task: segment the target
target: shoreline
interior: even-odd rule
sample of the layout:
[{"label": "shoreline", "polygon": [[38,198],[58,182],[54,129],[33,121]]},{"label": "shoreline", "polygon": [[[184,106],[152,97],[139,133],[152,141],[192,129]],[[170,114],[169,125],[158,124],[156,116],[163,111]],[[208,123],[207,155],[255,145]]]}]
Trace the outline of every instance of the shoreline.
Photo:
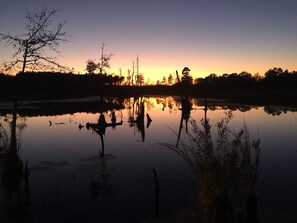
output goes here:
[{"label": "shoreline", "polygon": [[[46,116],[68,114],[81,112],[94,113],[100,113],[108,111],[125,109],[124,100],[131,97],[116,97],[108,96],[102,97],[97,95],[97,96],[71,98],[58,99],[28,100],[18,101],[17,113],[22,116]],[[248,110],[261,107],[267,110],[269,114],[276,115],[287,112],[297,112],[297,107],[293,106],[261,104],[247,104],[220,98],[207,98],[207,107],[211,110],[215,110],[219,108],[234,110],[248,111]],[[0,114],[2,115],[11,114],[14,110],[14,101],[0,101]],[[204,107],[204,98],[198,97],[190,97],[188,98],[197,100],[197,106]],[[142,97],[172,97],[178,101],[180,96],[176,95],[175,96],[153,95],[143,95]]]}]

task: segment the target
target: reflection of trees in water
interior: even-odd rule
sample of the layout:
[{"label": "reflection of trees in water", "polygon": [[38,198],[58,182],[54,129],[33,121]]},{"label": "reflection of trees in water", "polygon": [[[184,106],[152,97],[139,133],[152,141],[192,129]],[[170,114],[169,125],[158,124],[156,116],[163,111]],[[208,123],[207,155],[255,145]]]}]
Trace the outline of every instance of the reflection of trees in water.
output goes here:
[{"label": "reflection of trees in water", "polygon": [[180,123],[179,129],[177,137],[177,141],[176,146],[177,148],[180,140],[181,132],[183,125],[183,121],[185,122],[186,132],[187,134],[188,132],[188,123],[190,116],[190,115],[192,108],[192,104],[189,100],[188,97],[181,96],[182,103],[181,104],[181,111],[182,111]]},{"label": "reflection of trees in water", "polygon": [[25,168],[22,161],[19,156],[19,152],[21,143],[21,136],[23,131],[26,126],[24,118],[20,118],[19,122],[17,122],[17,115],[15,110],[12,115],[9,115],[4,118],[4,122],[8,123],[9,131],[6,130],[4,124],[0,123],[0,182],[3,194],[5,199],[0,201],[2,204],[0,215],[1,222],[27,222],[28,220],[27,205],[27,201],[29,193],[28,184],[28,175],[29,175],[26,162]]},{"label": "reflection of trees in water", "polygon": [[[152,104],[152,103],[145,100],[145,99],[141,97],[136,99],[134,97],[132,101],[130,98],[129,108],[128,110],[129,120],[129,126],[133,128],[134,128],[134,133],[135,135],[136,131],[140,133],[141,137],[141,142],[144,142],[145,140],[145,103],[147,108],[148,104],[151,108]],[[146,117],[147,121],[146,128],[149,128],[150,124],[151,124],[152,120],[148,113],[146,113]]]},{"label": "reflection of trees in water", "polygon": [[[200,109],[204,107],[205,103],[205,99],[199,98],[194,98],[183,95],[182,96],[176,97],[156,97],[155,100],[156,105],[161,105],[163,110],[167,108],[169,109],[169,113],[173,113],[185,106],[184,105],[185,101],[187,101],[191,104],[191,108],[194,109]],[[207,106],[208,110],[213,110],[211,111],[220,110],[227,110],[236,111],[238,110],[242,112],[246,112],[249,111],[254,108],[257,108],[257,106],[248,105],[232,103],[228,102],[224,100],[212,99],[207,99]],[[187,98],[187,100],[184,99]]]},{"label": "reflection of trees in water", "polygon": [[[160,97],[155,99],[157,100],[156,101],[157,105],[162,105],[162,109],[163,111],[168,108],[170,114],[172,113],[176,113],[176,111],[178,111],[182,105],[183,104],[183,100],[179,98],[167,97],[162,98]],[[194,100],[191,100],[191,104],[193,105]]]},{"label": "reflection of trees in water", "polygon": [[254,108],[253,106],[245,105],[226,105],[221,108],[224,108],[225,110],[229,110],[234,111],[239,110],[241,112],[245,112],[249,111],[253,108]]},{"label": "reflection of trees in water", "polygon": [[288,112],[296,112],[297,110],[296,108],[283,107],[277,106],[265,106],[264,109],[265,112],[270,115],[277,116],[281,115],[282,113],[286,114]]},{"label": "reflection of trees in water", "polygon": [[152,109],[154,108],[154,102],[155,102],[154,98],[145,98],[146,108],[148,112]]},{"label": "reflection of trees in water", "polygon": [[106,154],[102,156],[94,156],[89,158],[81,159],[81,161],[85,164],[81,166],[77,169],[88,171],[89,175],[90,173],[92,177],[89,187],[90,191],[92,197],[97,197],[102,194],[108,196],[112,195],[112,190],[113,186],[110,180],[112,177],[112,173],[115,169],[116,168],[108,166],[108,161],[115,158],[115,157],[109,154]]},{"label": "reflection of trees in water", "polygon": [[93,131],[99,135],[101,140],[101,152],[99,152],[99,154],[102,158],[104,156],[105,150],[104,137],[106,132],[106,128],[111,127],[114,129],[117,126],[119,126],[123,124],[122,117],[120,122],[117,122],[115,114],[115,111],[112,111],[110,115],[111,117],[111,122],[106,122],[105,116],[102,112],[100,115],[97,123],[86,123],[86,128]]},{"label": "reflection of trees in water", "polygon": [[100,136],[101,144],[101,151],[99,152],[99,156],[95,156],[87,159],[82,159],[81,161],[87,162],[88,167],[93,171],[95,171],[94,175],[101,175],[98,177],[93,178],[90,184],[90,191],[92,196],[95,197],[102,193],[106,195],[110,195],[112,190],[112,185],[109,181],[113,168],[111,168],[107,165],[107,161],[114,158],[112,155],[105,153],[105,148],[104,137],[106,133],[106,128],[111,127],[114,129],[117,126],[121,126],[123,123],[121,116],[121,121],[117,122],[115,111],[113,109],[109,116],[112,122],[107,122],[103,113],[100,114],[99,118],[97,123],[86,123],[86,129],[91,130]]},{"label": "reflection of trees in water", "polygon": [[255,194],[255,186],[258,177],[259,155],[260,150],[259,148],[260,140],[250,141],[248,130],[245,125],[239,132],[233,132],[230,130],[229,123],[232,117],[232,112],[227,112],[226,117],[222,118],[216,125],[218,132],[215,144],[211,133],[211,126],[206,116],[198,123],[194,120],[190,120],[191,130],[188,135],[190,143],[182,142],[178,147],[170,144],[164,144],[166,147],[175,152],[185,160],[189,165],[194,174],[195,179],[194,184],[196,193],[195,204],[191,212],[187,216],[186,222],[196,222],[198,218],[202,223],[217,222],[258,222],[256,213],[257,205],[257,198]]},{"label": "reflection of trees in water", "polygon": [[[229,110],[234,111],[238,110],[242,112],[246,112],[249,111],[254,108],[257,108],[257,106],[246,105],[242,104],[231,103],[224,100],[208,99],[207,102],[207,106],[208,110],[212,110],[213,111],[222,109],[225,110]],[[204,106],[204,100],[198,99],[195,104],[197,106]]]},{"label": "reflection of trees in water", "polygon": [[129,111],[128,116],[131,117],[133,113],[133,106],[137,106],[139,103],[139,101],[141,101],[145,103],[147,111],[149,112],[151,109],[157,106],[161,106],[163,111],[164,110],[167,108],[168,108],[170,113],[174,113],[173,112],[178,110],[180,105],[181,105],[181,101],[177,100],[176,98],[170,97],[151,97],[145,98],[147,97],[142,97],[138,98],[129,98],[125,100],[125,104],[126,108]]},{"label": "reflection of trees in water", "polygon": [[[264,109],[264,111],[268,114],[275,116],[277,116],[281,115],[283,111],[281,110],[277,107],[275,107],[265,106]],[[286,113],[286,111],[283,112]]]},{"label": "reflection of trees in water", "polygon": [[[21,116],[25,117],[48,116],[55,116],[59,115],[72,114],[81,112],[92,113],[102,113],[114,110],[118,111],[125,108],[124,100],[120,98],[103,97],[101,98],[93,97],[95,98],[85,98],[57,100],[52,100],[38,101],[40,100],[32,101],[22,101],[21,105],[17,109],[19,115],[18,120]],[[13,108],[6,108],[4,109],[0,109],[0,115],[6,115],[13,112]]]}]

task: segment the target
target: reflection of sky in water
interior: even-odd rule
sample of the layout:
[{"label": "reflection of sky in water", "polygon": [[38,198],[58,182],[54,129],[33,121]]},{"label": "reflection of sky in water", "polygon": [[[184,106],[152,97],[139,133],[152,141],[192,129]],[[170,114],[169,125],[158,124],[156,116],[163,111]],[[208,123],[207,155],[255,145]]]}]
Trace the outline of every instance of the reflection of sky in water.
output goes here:
[{"label": "reflection of sky in water", "polygon": [[[105,165],[112,170],[110,180],[114,186],[113,191],[116,196],[117,202],[111,204],[120,215],[132,215],[137,211],[144,215],[150,215],[153,211],[143,206],[149,204],[153,210],[154,189],[152,168],[156,169],[160,179],[169,179],[161,184],[163,199],[161,203],[168,213],[175,211],[187,204],[187,200],[182,196],[188,196],[186,186],[178,183],[173,183],[174,180],[189,182],[188,168],[181,158],[171,151],[166,150],[158,144],[163,142],[175,144],[178,137],[172,131],[178,131],[181,117],[180,105],[175,106],[170,110],[167,103],[164,109],[162,103],[157,104],[153,98],[145,102],[150,108],[145,110],[153,120],[150,126],[146,128],[147,120],[145,116],[145,141],[142,143],[142,137],[136,126],[129,127],[129,110],[115,111],[117,121],[124,120],[123,125],[107,128],[104,136],[105,148],[105,154],[112,155],[114,159],[109,159],[93,167],[98,168],[97,174],[86,171],[76,171],[92,167],[82,160],[98,155],[101,150],[101,139],[96,133],[85,128],[79,130],[78,124],[85,126],[87,122],[97,123],[100,114],[77,113],[70,115],[65,115],[45,117],[29,117],[26,123],[28,127],[23,131],[21,156],[24,161],[28,160],[30,167],[38,167],[41,161],[52,161],[52,170],[47,171],[35,170],[30,177],[30,187],[35,194],[54,193],[57,188],[63,192],[59,195],[68,201],[74,202],[73,195],[88,208],[92,214],[96,214],[93,205],[98,205],[89,200],[89,185],[91,180],[100,179],[103,169],[100,165]],[[249,127],[251,139],[261,138],[260,176],[258,188],[259,194],[259,218],[267,219],[266,213],[278,210],[277,215],[283,216],[293,214],[297,209],[296,179],[297,167],[297,113],[291,112],[277,116],[273,116],[264,112],[263,107],[258,107],[245,112],[233,111],[234,117],[229,125],[237,132],[245,124]],[[216,110],[207,110],[207,116],[210,120],[214,137],[217,131],[215,124],[223,117],[226,110],[220,108]],[[203,107],[195,106],[191,113],[191,118],[198,121],[205,116]],[[120,206],[128,200],[130,201],[125,210],[121,210]],[[111,117],[109,113],[105,115],[107,122],[111,122]],[[70,211],[78,207],[73,204],[67,207]],[[69,165],[58,165],[65,161]],[[124,196],[129,193],[129,198]],[[183,134],[186,128],[182,128]],[[48,126],[51,120],[52,125]]]}]

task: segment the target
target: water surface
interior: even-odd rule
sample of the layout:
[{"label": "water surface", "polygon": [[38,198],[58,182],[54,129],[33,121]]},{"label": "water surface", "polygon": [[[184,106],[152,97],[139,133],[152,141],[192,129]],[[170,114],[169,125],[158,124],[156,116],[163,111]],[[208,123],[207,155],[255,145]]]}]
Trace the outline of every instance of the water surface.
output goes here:
[{"label": "water surface", "polygon": [[[11,213],[23,212],[23,219],[27,218],[31,222],[150,222],[154,219],[162,221],[177,222],[195,209],[197,191],[193,182],[196,178],[186,161],[173,151],[161,144],[167,143],[174,146],[189,143],[188,135],[192,132],[191,120],[197,120],[198,126],[201,119],[207,117],[211,126],[212,139],[216,142],[217,132],[216,124],[231,111],[233,116],[229,124],[231,132],[238,132],[245,124],[248,128],[250,139],[260,139],[260,158],[257,181],[254,186],[254,192],[256,199],[256,211],[258,222],[297,222],[297,114],[294,110],[275,107],[257,107],[242,105],[232,105],[208,103],[206,112],[203,100],[187,99],[187,105],[178,97],[144,97],[142,98],[129,98],[121,101],[123,109],[108,109],[100,113],[76,112],[78,113],[46,116],[36,114],[28,116],[16,115],[15,126],[13,124],[13,114],[3,114],[0,119],[2,131],[1,158],[1,188],[0,199],[1,217],[6,220],[12,218]],[[17,142],[17,155],[23,167],[18,168],[8,163],[12,160],[3,155],[11,146],[14,136]],[[100,117],[107,123],[103,129],[98,123]],[[21,173],[19,178],[13,177],[16,172]],[[8,140],[3,136],[6,129]],[[13,134],[13,125],[17,134]],[[189,104],[191,109],[185,109]]]}]

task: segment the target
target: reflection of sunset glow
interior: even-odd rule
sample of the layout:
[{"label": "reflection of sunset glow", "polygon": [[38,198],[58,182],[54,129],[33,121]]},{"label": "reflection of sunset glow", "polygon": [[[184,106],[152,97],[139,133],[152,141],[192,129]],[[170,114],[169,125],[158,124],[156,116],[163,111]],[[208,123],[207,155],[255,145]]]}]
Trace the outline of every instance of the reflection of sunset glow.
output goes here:
[{"label": "reflection of sunset glow", "polygon": [[[129,116],[132,115],[133,107],[134,105],[134,113],[138,110],[139,103],[140,101],[144,102],[145,108],[145,113],[148,113],[151,117],[153,121],[153,125],[160,123],[173,122],[177,127],[181,112],[181,101],[179,97],[156,97],[130,98],[123,101],[125,108],[124,110],[116,110],[115,113],[117,120],[123,120],[125,126],[129,120]],[[30,131],[34,131],[39,137],[41,139],[47,131],[52,131],[59,136],[59,132],[62,133],[65,129],[70,128],[74,131],[79,131],[78,126],[80,124],[84,126],[87,122],[98,123],[99,114],[83,113],[75,113],[75,114],[52,116],[44,116],[33,118],[29,118],[26,124],[30,127]],[[239,126],[244,122],[249,125],[256,126],[260,123],[264,125],[262,120],[267,120],[265,125],[268,127],[271,120],[281,126],[287,125],[282,123],[281,123],[283,119],[275,117],[264,112],[263,108],[259,108],[251,106],[229,105],[229,108],[233,108],[234,117],[232,121],[234,125]],[[226,105],[215,102],[209,101],[208,106],[207,117],[214,123],[220,120],[220,119],[228,109]],[[192,106],[190,114],[190,119],[199,120],[204,117],[204,100],[200,100],[194,98],[189,100]],[[107,122],[111,122],[111,111],[104,112]],[[290,120],[294,120],[294,113],[290,112],[285,115]],[[49,121],[53,122],[53,126],[49,126]],[[39,132],[38,129],[45,129]]]},{"label": "reflection of sunset glow", "polygon": [[[232,111],[233,117],[224,132],[230,134],[239,132],[245,123],[248,128],[251,140],[261,138],[260,173],[256,188],[262,203],[269,206],[263,211],[269,213],[271,201],[275,206],[275,211],[284,215],[291,214],[291,210],[284,212],[283,206],[295,191],[296,183],[292,184],[296,171],[296,136],[297,126],[296,111],[286,110],[294,108],[274,107],[257,107],[246,105],[220,103],[216,100],[208,101],[207,117],[211,126],[211,136],[214,146],[208,148],[210,153],[199,153],[200,149],[195,142],[206,142],[195,136],[195,128],[203,128],[203,122],[198,122],[206,116],[202,106],[205,101],[190,97],[189,101],[192,106],[187,123],[184,119],[180,96],[174,97],[155,97],[127,98],[119,101],[124,109],[102,112],[109,124],[112,118],[111,114],[113,111],[118,121],[123,121],[121,125],[105,127],[102,135],[93,129],[88,129],[86,123],[97,123],[101,114],[97,113],[78,112],[71,114],[63,114],[61,109],[59,115],[43,116],[33,108],[30,112],[30,117],[23,115],[17,117],[17,122],[26,126],[21,137],[17,140],[22,143],[22,148],[19,152],[21,159],[26,161],[30,168],[30,194],[38,194],[41,198],[58,196],[61,203],[69,202],[69,198],[75,194],[75,198],[69,210],[65,212],[53,211],[49,213],[55,219],[59,219],[64,215],[66,220],[74,212],[92,213],[92,220],[97,221],[106,213],[106,202],[100,202],[102,197],[110,202],[107,209],[115,213],[126,213],[138,206],[140,200],[143,219],[147,219],[147,210],[151,210],[152,205],[154,180],[151,169],[158,171],[162,188],[170,188],[170,190],[162,190],[162,199],[175,201],[179,195],[178,202],[173,202],[168,206],[171,212],[173,205],[182,203],[182,207],[178,206],[174,211],[170,216],[180,216],[180,211],[176,214],[175,210],[188,210],[192,207],[197,197],[191,193],[194,187],[189,182],[197,182],[197,175],[192,175],[185,161],[173,151],[163,145],[175,145],[180,131],[180,146],[185,145],[186,151],[192,151],[200,157],[204,157],[211,162],[201,162],[200,167],[212,179],[220,179],[221,173],[230,173],[231,169],[221,172],[221,162],[212,162],[215,158],[225,157],[231,153],[220,150],[216,153],[212,153],[212,148],[223,148],[216,146],[219,139],[225,139],[218,134],[218,124],[226,115],[226,111]],[[130,117],[132,110],[137,111],[144,103],[145,112],[150,115],[152,121],[149,126],[147,117],[141,120],[142,125],[130,123]],[[99,185],[115,185],[109,189],[117,193],[105,194],[105,190],[101,190],[97,201],[90,194],[91,182],[103,183]],[[12,133],[11,123],[12,115],[0,116],[0,123],[7,131],[8,135]],[[5,167],[6,161],[10,161],[1,150],[1,167]],[[32,206],[37,208],[43,199],[30,199]],[[11,179],[12,174],[3,174],[7,168],[2,168],[2,179]],[[236,189],[231,192],[247,191],[238,187],[240,178],[236,178]],[[282,179],[277,188],[267,186],[273,183],[277,179]],[[234,147],[234,142],[226,144],[222,144],[226,150]],[[4,187],[1,187],[1,195],[11,194],[11,186],[5,194]],[[34,217],[35,209],[28,208],[29,215]],[[205,137],[208,131],[201,129],[200,137]],[[277,195],[281,199],[271,200],[271,194]],[[105,145],[104,156],[98,156]],[[225,164],[229,160],[238,162],[230,158],[222,160]],[[162,206],[162,213],[167,206],[165,201]],[[243,196],[231,196],[233,205],[233,198],[243,198]],[[196,120],[197,126],[192,124],[191,120]],[[209,166],[215,171],[215,175],[210,171]],[[237,169],[239,174],[247,173]],[[117,104],[113,98],[107,99]],[[19,173],[23,173],[23,168],[21,168]],[[200,174],[195,167],[195,173]],[[242,174],[247,177],[251,174]],[[225,182],[216,180],[212,182]],[[113,205],[115,200],[118,205]],[[239,158],[245,156],[233,156]],[[11,166],[15,167],[14,161]],[[48,219],[47,215],[43,218]]]}]

